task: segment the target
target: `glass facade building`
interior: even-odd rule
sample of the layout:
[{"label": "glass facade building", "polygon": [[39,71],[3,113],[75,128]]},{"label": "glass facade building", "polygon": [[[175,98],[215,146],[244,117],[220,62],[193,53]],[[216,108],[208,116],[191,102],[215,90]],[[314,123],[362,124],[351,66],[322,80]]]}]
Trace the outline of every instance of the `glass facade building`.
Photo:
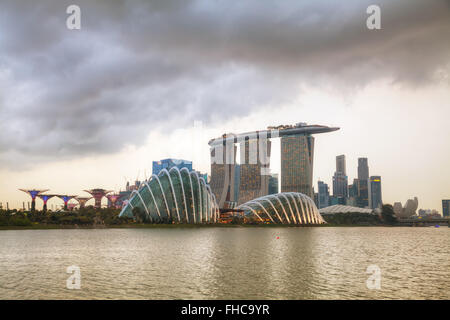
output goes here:
[{"label": "glass facade building", "polygon": [[346,175],[346,164],[345,155],[340,155],[336,157],[336,172],[340,172]]},{"label": "glass facade building", "polygon": [[244,214],[246,218],[257,223],[290,224],[299,224],[303,225],[320,224],[325,223],[316,206],[311,198],[301,193],[289,192],[285,193],[280,193],[273,195],[267,195],[242,204],[237,208],[244,210]]},{"label": "glass facade building", "polygon": [[269,194],[269,179],[270,155],[271,143],[269,139],[256,139],[247,139],[240,143],[240,171],[238,204],[242,204],[251,200]]},{"label": "glass facade building", "polygon": [[345,155],[340,155],[336,157],[336,170],[333,177],[333,196],[347,198],[348,196],[348,178],[346,174],[346,170]]},{"label": "glass facade building", "polygon": [[450,200],[442,200],[443,216],[446,217],[450,217]]},{"label": "glass facade building", "polygon": [[303,193],[310,197],[313,197],[313,184],[312,186],[313,173],[314,137],[308,134],[304,134],[302,135],[291,135],[281,137],[281,192],[292,192]]},{"label": "glass facade building", "polygon": [[221,144],[213,145],[210,150],[211,160],[211,179],[210,183],[211,189],[217,200],[218,206],[223,207],[226,202],[236,202],[236,195],[235,191],[236,187],[235,179],[236,175],[236,153],[237,147],[233,144],[227,144],[224,139]]},{"label": "glass facade building", "polygon": [[318,202],[317,204],[319,209],[329,206],[329,197],[330,197],[329,193],[329,189],[328,184],[327,184],[322,181],[318,181]]},{"label": "glass facade building", "polygon": [[209,186],[195,171],[190,171],[186,168],[178,169],[178,167],[174,167],[169,170],[163,168],[158,175],[152,175],[149,181],[141,183],[139,189],[132,192],[131,197],[127,203],[123,208],[119,216],[124,217],[135,218],[136,211],[140,212],[141,218],[145,221],[160,223],[202,223],[217,222],[219,211],[215,198]]},{"label": "glass facade building", "polygon": [[369,185],[369,176],[368,159],[366,158],[359,158],[358,161],[358,197],[357,201],[358,207],[364,208],[369,206],[369,189],[368,191]]},{"label": "glass facade building", "polygon": [[375,209],[376,208],[381,208],[382,204],[382,200],[381,181],[381,177],[379,176],[371,176],[369,180],[369,208]]},{"label": "glass facade building", "polygon": [[271,174],[271,176],[269,178],[269,187],[268,194],[277,194],[279,189],[278,186],[279,186],[278,181],[278,174]]},{"label": "glass facade building", "polygon": [[176,167],[181,170],[182,168],[186,168],[190,171],[192,171],[192,161],[185,160],[181,159],[174,159],[168,158],[170,159],[165,159],[158,161],[153,161],[152,164],[152,173],[156,175],[157,175],[161,172],[160,171],[164,169],[168,170],[174,167]]}]

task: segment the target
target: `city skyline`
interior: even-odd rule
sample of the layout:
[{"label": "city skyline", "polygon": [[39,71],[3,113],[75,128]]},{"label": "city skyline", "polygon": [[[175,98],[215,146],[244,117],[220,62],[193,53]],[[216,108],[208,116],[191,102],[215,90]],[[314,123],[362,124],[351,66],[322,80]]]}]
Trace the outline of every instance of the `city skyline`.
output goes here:
[{"label": "city skyline", "polygon": [[[417,196],[421,207],[442,210],[442,200],[450,197],[450,176],[447,120],[450,116],[450,58],[448,2],[397,1],[395,5],[388,1],[382,1],[382,30],[368,30],[365,23],[369,2],[351,1],[343,8],[337,3],[317,1],[312,4],[285,2],[261,7],[255,0],[237,6],[221,0],[212,8],[200,2],[146,5],[137,1],[133,10],[113,4],[79,1],[84,18],[81,30],[67,30],[66,25],[66,4],[43,1],[33,10],[15,1],[4,1],[1,6],[5,17],[0,23],[5,36],[0,39],[0,86],[2,93],[0,97],[0,202],[17,209],[30,199],[17,188],[44,188],[56,193],[89,196],[80,190],[99,188],[117,191],[125,186],[124,176],[133,182],[139,170],[150,169],[152,160],[171,158],[192,159],[196,170],[210,173],[208,140],[227,132],[243,132],[278,124],[292,124],[299,121],[341,127],[340,132],[315,139],[314,182],[322,180],[331,187],[336,155],[346,154],[349,185],[355,176],[357,158],[368,157],[371,171],[383,178],[383,203],[403,202]],[[280,156],[274,153],[271,159],[271,172],[280,174]],[[203,122],[204,134],[196,139],[195,121]],[[277,151],[279,142],[273,141],[272,149]],[[51,198],[48,205],[59,203],[56,198]]]}]

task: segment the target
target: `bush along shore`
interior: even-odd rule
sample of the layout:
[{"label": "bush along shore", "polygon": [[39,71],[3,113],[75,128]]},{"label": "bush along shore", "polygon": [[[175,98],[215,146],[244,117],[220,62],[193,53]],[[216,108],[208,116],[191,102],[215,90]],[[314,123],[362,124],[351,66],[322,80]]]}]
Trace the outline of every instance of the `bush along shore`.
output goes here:
[{"label": "bush along shore", "polygon": [[[87,207],[79,210],[69,211],[36,211],[32,212],[12,210],[0,210],[0,230],[17,229],[55,229],[94,228],[190,228],[213,227],[307,227],[311,225],[267,224],[254,223],[256,224],[244,224],[238,219],[227,224],[220,223],[202,224],[174,224],[170,221],[163,223],[145,223],[141,219],[123,218],[119,217],[120,209]],[[377,226],[396,225],[397,221],[393,213],[392,206],[386,205],[383,207],[381,215],[372,215],[356,213],[338,213],[324,217],[328,224],[319,225],[325,227],[342,226]]]}]

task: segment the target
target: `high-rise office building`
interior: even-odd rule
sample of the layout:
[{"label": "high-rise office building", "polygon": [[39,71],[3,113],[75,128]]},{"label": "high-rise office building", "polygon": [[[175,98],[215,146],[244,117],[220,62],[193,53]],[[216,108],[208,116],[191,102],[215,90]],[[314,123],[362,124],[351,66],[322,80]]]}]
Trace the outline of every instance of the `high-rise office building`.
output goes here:
[{"label": "high-rise office building", "polygon": [[450,200],[442,200],[443,216],[446,217],[450,217]]},{"label": "high-rise office building", "polygon": [[281,136],[281,192],[300,192],[312,198],[313,196],[313,187],[312,183],[313,173],[314,137],[308,134],[300,134],[296,135]]},{"label": "high-rise office building", "polygon": [[379,176],[371,176],[369,180],[369,207],[373,209],[377,208],[381,208],[382,204],[382,200],[381,181],[381,177]]},{"label": "high-rise office building", "polygon": [[322,181],[318,181],[318,192],[317,207],[320,209],[329,206],[329,188],[327,184]]},{"label": "high-rise office building", "polygon": [[369,176],[368,159],[366,158],[359,158],[358,161],[358,194],[357,205],[360,207],[364,208],[369,206],[369,191],[368,193]]},{"label": "high-rise office building", "polygon": [[[211,146],[211,180],[210,185],[220,207],[227,201],[237,201],[242,203],[257,195],[267,195],[270,173],[269,167],[270,151],[270,139],[281,138],[281,168],[280,177],[281,191],[286,192],[290,191],[303,193],[313,198],[312,173],[313,169],[314,139],[311,135],[339,130],[339,128],[319,125],[308,125],[304,123],[298,123],[294,125],[269,126],[266,130],[249,132],[238,134],[225,134],[218,138],[212,139],[207,143]],[[236,194],[236,176],[235,147],[231,147],[240,142],[241,155],[238,198]],[[248,152],[252,155],[248,157],[257,161],[242,160],[242,153],[245,159]],[[251,146],[257,144],[262,149],[256,153]],[[221,162],[226,158],[232,162]],[[267,153],[261,157],[261,150]],[[224,152],[222,157],[222,153],[225,149],[229,149]]]},{"label": "high-rise office building", "polygon": [[341,155],[336,157],[336,171],[333,177],[333,196],[335,197],[342,198],[346,199],[348,196],[348,178],[346,174],[346,170],[345,155]]},{"label": "high-rise office building", "polygon": [[336,172],[340,172],[346,175],[346,164],[345,155],[340,155],[336,157]]},{"label": "high-rise office building", "polygon": [[359,183],[358,179],[354,179],[353,182],[353,184],[349,185],[348,190],[348,194],[347,205],[352,206],[357,206],[358,204],[357,199],[358,201],[358,189]]},{"label": "high-rise office building", "polygon": [[172,168],[172,167],[176,167],[181,170],[182,168],[186,168],[190,171],[192,171],[192,161],[185,160],[181,159],[174,159],[168,158],[170,159],[165,159],[158,161],[153,161],[152,166],[152,173],[156,175],[158,175],[161,170],[166,169],[168,170]]},{"label": "high-rise office building", "polygon": [[269,176],[271,141],[267,139],[260,139],[258,137],[255,139],[250,139],[246,138],[240,145],[240,173],[239,194],[238,205],[266,195],[269,193]]},{"label": "high-rise office building", "polygon": [[268,194],[277,194],[278,192],[278,185],[279,187],[278,180],[278,174],[271,174],[271,176],[269,178],[269,190]]},{"label": "high-rise office building", "polygon": [[366,158],[358,158],[358,179],[361,180],[368,180],[369,178],[369,174],[368,159]]},{"label": "high-rise office building", "polygon": [[226,135],[224,135],[222,140],[215,144],[211,145],[211,177],[210,186],[212,191],[220,208],[224,207],[225,202],[236,202],[235,193],[235,180],[236,158],[236,154],[237,148],[234,144],[226,143]]},{"label": "high-rise office building", "polygon": [[358,179],[354,179],[353,182],[353,184],[349,185],[348,190],[348,197],[351,198],[356,198],[358,195],[358,187],[359,183]]},{"label": "high-rise office building", "polygon": [[239,200],[239,194],[240,176],[240,165],[238,164],[235,165],[234,176],[234,201],[237,203]]}]

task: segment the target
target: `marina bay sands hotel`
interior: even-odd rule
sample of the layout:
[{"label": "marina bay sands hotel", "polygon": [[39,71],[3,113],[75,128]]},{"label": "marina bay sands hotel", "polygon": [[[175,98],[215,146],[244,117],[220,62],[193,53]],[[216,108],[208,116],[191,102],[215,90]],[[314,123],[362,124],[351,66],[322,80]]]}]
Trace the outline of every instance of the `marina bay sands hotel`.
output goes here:
[{"label": "marina bay sands hotel", "polygon": [[[319,125],[308,125],[304,123],[299,123],[295,125],[283,125],[275,127],[269,127],[265,130],[236,134],[231,133],[225,134],[220,137],[209,141],[211,152],[211,179],[210,183],[211,189],[216,198],[220,208],[226,207],[232,203],[240,204],[268,194],[269,190],[271,139],[281,138],[281,192],[299,192],[313,198],[313,174],[314,140],[313,134],[325,133],[339,130],[339,127],[330,127]],[[238,142],[240,146],[240,164],[236,165],[236,151]],[[235,188],[239,188],[239,192],[236,192]]]}]

